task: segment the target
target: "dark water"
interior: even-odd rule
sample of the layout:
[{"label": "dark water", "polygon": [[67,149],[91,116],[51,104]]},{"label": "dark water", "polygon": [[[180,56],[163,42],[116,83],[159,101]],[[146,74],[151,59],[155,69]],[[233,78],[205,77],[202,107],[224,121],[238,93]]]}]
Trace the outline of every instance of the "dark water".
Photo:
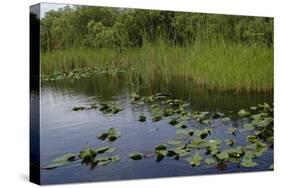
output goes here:
[{"label": "dark water", "polygon": [[[92,171],[89,166],[83,165],[78,161],[66,166],[51,170],[41,170],[41,178],[42,184],[114,180],[193,175],[210,174],[247,171],[268,170],[269,166],[273,163],[273,150],[269,149],[259,158],[255,160],[259,165],[252,168],[248,168],[240,167],[236,164],[230,164],[225,170],[220,170],[215,167],[208,167],[203,164],[198,167],[191,167],[186,160],[187,156],[176,161],[172,158],[166,158],[158,163],[153,158],[137,161],[131,160],[127,154],[133,151],[148,152],[154,150],[155,145],[166,143],[176,137],[175,127],[168,125],[168,118],[158,122],[152,122],[150,116],[149,107],[145,105],[135,105],[131,104],[129,95],[131,89],[125,85],[123,80],[119,78],[99,77],[93,77],[89,79],[83,79],[72,82],[70,81],[58,81],[50,83],[43,82],[41,94],[41,166],[46,166],[56,157],[68,153],[78,152],[86,148],[88,144],[94,147],[110,146],[118,148],[115,153],[121,157],[121,161],[105,166],[97,167]],[[170,93],[176,98],[184,99],[189,102],[191,110],[201,110],[213,112],[218,111],[225,113],[232,110],[236,113],[239,109],[265,102],[272,103],[273,98],[271,93],[243,93],[239,94],[232,92],[213,92],[197,87],[189,81],[177,80],[162,84],[161,80],[148,85],[138,86],[141,95],[150,95],[160,91]],[[124,110],[115,115],[109,117],[96,110],[91,110],[75,112],[71,110],[74,106],[85,105],[95,102],[100,102],[102,101],[118,101],[124,108]],[[243,145],[247,144],[245,140],[246,133],[241,133],[236,136],[225,133],[230,126],[240,127],[246,120],[237,120],[232,122],[227,126],[216,121],[210,126],[215,130],[207,139],[212,139],[217,138],[221,139],[232,138],[236,139],[238,144]],[[122,132],[122,136],[113,143],[97,140],[96,135],[112,127],[118,128]],[[145,114],[148,118],[146,122],[142,123],[137,121],[139,114]]]}]

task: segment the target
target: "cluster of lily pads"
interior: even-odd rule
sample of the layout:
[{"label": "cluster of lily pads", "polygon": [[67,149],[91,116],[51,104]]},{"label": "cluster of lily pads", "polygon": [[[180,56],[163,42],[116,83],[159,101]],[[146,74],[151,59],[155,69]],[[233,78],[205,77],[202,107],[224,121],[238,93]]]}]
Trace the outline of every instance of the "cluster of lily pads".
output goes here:
[{"label": "cluster of lily pads", "polygon": [[[273,107],[266,103],[251,107],[247,109],[241,109],[236,115],[245,122],[242,128],[237,128],[233,126],[228,127],[226,134],[230,134],[230,138],[223,140],[210,138],[214,131],[213,128],[219,121],[221,126],[226,126],[231,125],[232,118],[220,112],[206,112],[194,111],[189,108],[189,103],[179,99],[173,99],[169,94],[159,93],[149,96],[143,96],[133,93],[131,96],[131,104],[146,104],[150,106],[151,118],[151,122],[157,122],[163,120],[175,128],[176,138],[166,143],[157,145],[149,152],[135,151],[128,154],[129,158],[133,160],[142,160],[148,158],[156,158],[157,163],[161,161],[165,158],[172,158],[176,160],[185,159],[190,166],[195,167],[205,164],[207,166],[215,166],[220,169],[224,169],[230,164],[236,164],[243,167],[249,168],[258,165],[256,159],[264,154],[268,148],[273,147]],[[106,165],[120,160],[120,156],[106,156],[102,158],[97,157],[97,154],[113,152],[114,149],[107,147],[95,149],[89,148],[77,154],[69,154],[55,159],[52,164],[44,169],[51,169],[67,164],[76,160],[80,160],[84,163],[94,166]],[[79,111],[77,110],[98,109],[104,113],[114,114],[116,108],[116,104],[110,103],[111,104],[102,103],[98,105],[94,104],[89,107],[76,107],[72,110]],[[112,142],[121,137],[121,132],[114,128],[110,129],[97,135],[98,139]],[[249,132],[249,134],[245,139],[247,144],[243,145],[239,145],[234,137],[243,132]],[[142,113],[137,120],[141,122],[149,121],[149,119]],[[273,169],[273,164],[268,168]],[[120,109],[123,107],[118,106]]]},{"label": "cluster of lily pads", "polygon": [[110,67],[112,68],[79,68],[73,69],[73,70],[68,72],[66,71],[56,71],[51,74],[41,74],[41,79],[45,81],[52,81],[65,79],[69,79],[74,80],[84,78],[90,78],[88,77],[104,74],[116,75],[118,73],[123,73],[127,71],[123,68],[115,67],[117,68]]},{"label": "cluster of lily pads", "polygon": [[[93,148],[89,146],[84,150],[83,150],[78,153],[68,153],[64,155],[58,157],[53,160],[52,163],[42,168],[42,169],[47,170],[55,169],[56,168],[67,165],[76,161],[80,160],[81,164],[83,164],[90,165],[91,169],[95,168],[97,166],[103,166],[116,162],[120,160],[120,158],[118,155],[108,156],[106,154],[112,153],[116,151],[116,148],[108,146],[96,148]],[[122,135],[120,131],[119,130],[114,128],[110,128],[107,132],[100,133],[97,137],[98,139],[103,140],[108,139],[108,141],[112,142],[114,141]]]},{"label": "cluster of lily pads", "polygon": [[45,170],[49,170],[57,168],[63,166],[67,165],[76,161],[81,161],[81,165],[82,164],[90,165],[91,169],[95,168],[97,166],[102,166],[119,161],[120,159],[121,158],[117,155],[109,156],[105,155],[116,151],[116,148],[115,148],[107,146],[106,147],[94,148],[88,147],[84,150],[83,150],[78,153],[68,153],[64,155],[58,157],[53,160],[51,164],[48,165],[43,168]]},{"label": "cluster of lily pads", "polygon": [[[253,167],[259,165],[253,160],[256,158],[261,156],[268,148],[273,146],[273,108],[266,103],[253,106],[248,109],[242,109],[236,114],[241,118],[247,118],[250,122],[244,125],[242,131],[235,127],[229,127],[227,133],[234,135],[234,136],[240,132],[251,131],[255,134],[247,136],[248,145],[242,146],[236,145],[236,139],[227,139],[223,141],[218,139],[206,139],[210,134],[211,136],[213,130],[210,125],[212,124],[215,119],[219,119],[223,123],[231,122],[231,118],[222,113],[218,112],[214,113],[193,111],[186,109],[190,104],[178,99],[170,99],[169,95],[161,93],[146,97],[142,97],[134,93],[131,96],[131,102],[140,104],[147,103],[151,103],[152,122],[163,120],[166,117],[170,116],[173,118],[169,118],[169,124],[175,127],[177,136],[175,140],[170,141],[166,144],[162,144],[155,147],[154,154],[149,154],[149,157],[154,156],[158,162],[167,157],[172,157],[178,161],[181,157],[190,156],[186,159],[191,166],[199,166],[204,161],[206,165],[215,165],[219,167],[224,167],[229,163],[237,163],[244,167]],[[139,152],[134,152],[129,154],[129,157],[134,160],[140,160],[147,157],[145,153]],[[189,123],[192,121],[197,121],[198,125],[203,124],[195,129],[190,128]],[[143,115],[139,115],[139,121],[142,122],[146,121],[146,117]],[[227,145],[228,149],[221,149],[223,144]]]},{"label": "cluster of lily pads", "polygon": [[99,111],[106,115],[111,115],[116,114],[123,110],[123,106],[122,108],[118,103],[114,102],[102,102],[98,104],[94,103],[90,104],[90,106],[77,106],[72,109],[74,111],[91,110],[99,109]]}]

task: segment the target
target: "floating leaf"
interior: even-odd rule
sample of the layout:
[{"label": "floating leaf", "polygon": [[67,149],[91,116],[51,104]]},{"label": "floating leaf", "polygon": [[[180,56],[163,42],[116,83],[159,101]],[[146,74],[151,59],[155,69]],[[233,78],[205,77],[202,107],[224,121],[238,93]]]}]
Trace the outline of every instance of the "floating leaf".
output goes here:
[{"label": "floating leaf", "polygon": [[210,165],[212,165],[216,163],[216,161],[212,158],[206,158],[205,160],[205,164]]},{"label": "floating leaf", "polygon": [[144,156],[143,153],[135,152],[131,153],[130,152],[129,156],[131,159],[136,160],[141,160],[143,157]]},{"label": "floating leaf", "polygon": [[211,121],[208,119],[204,120],[201,122],[204,124],[211,124]]},{"label": "floating leaf", "polygon": [[251,115],[249,114],[251,113],[243,109],[241,109],[238,113],[239,116],[244,117]]},{"label": "floating leaf", "polygon": [[200,165],[203,158],[198,154],[200,153],[195,153],[189,160],[188,158],[190,165],[194,167],[195,166],[199,166]]},{"label": "floating leaf", "polygon": [[67,154],[60,156],[54,159],[51,164],[50,164],[43,168],[43,169],[48,170],[54,169],[65,165],[76,160],[76,156],[78,155],[71,153],[67,153]]},{"label": "floating leaf", "polygon": [[174,126],[174,125],[178,124],[178,120],[175,118],[174,118],[170,120],[169,124]]},{"label": "floating leaf", "polygon": [[247,135],[247,139],[248,141],[253,143],[257,141],[257,136],[253,135],[249,135],[248,137]]},{"label": "floating leaf", "polygon": [[155,148],[155,150],[166,150],[167,148],[167,146],[163,144],[159,145],[158,144]]},{"label": "floating leaf", "polygon": [[79,156],[81,160],[82,158],[82,162],[88,163],[92,161],[96,156],[97,155],[96,151],[90,148],[88,148],[84,150],[79,153]]},{"label": "floating leaf", "polygon": [[251,160],[253,159],[243,159],[241,163],[240,164],[244,167],[248,168],[253,167],[257,165],[259,165],[255,162]]},{"label": "floating leaf", "polygon": [[245,131],[254,130],[254,126],[250,123],[248,123],[243,126],[243,127]]},{"label": "floating leaf", "polygon": [[110,153],[116,151],[116,148],[111,147],[107,146],[105,147],[101,147],[96,149],[95,151],[99,154],[106,153]]},{"label": "floating leaf", "polygon": [[225,160],[229,158],[229,153],[226,151],[224,151],[220,153],[215,156],[220,160]]},{"label": "floating leaf", "polygon": [[224,123],[225,123],[229,122],[231,119],[229,117],[225,117],[220,120]]},{"label": "floating leaf", "polygon": [[159,121],[163,118],[161,116],[157,115],[152,117],[152,121],[155,122]]},{"label": "floating leaf", "polygon": [[85,107],[81,106],[79,107],[75,107],[71,110],[75,111],[79,111],[84,110],[87,108]]},{"label": "floating leaf", "polygon": [[122,135],[120,131],[115,128],[110,128],[107,132],[101,133],[97,136],[98,139],[103,140],[107,139],[112,142],[113,141],[114,141]]},{"label": "floating leaf", "polygon": [[232,146],[236,143],[236,140],[232,139],[226,139],[225,141],[227,145]]},{"label": "floating leaf", "polygon": [[141,122],[145,122],[146,121],[146,117],[142,115],[139,116],[139,121]]},{"label": "floating leaf", "polygon": [[180,145],[182,142],[183,141],[177,140],[172,140],[167,143],[170,145]]},{"label": "floating leaf", "polygon": [[99,133],[101,134],[97,135],[97,138],[101,140],[105,140],[107,138],[108,134],[109,133]]}]

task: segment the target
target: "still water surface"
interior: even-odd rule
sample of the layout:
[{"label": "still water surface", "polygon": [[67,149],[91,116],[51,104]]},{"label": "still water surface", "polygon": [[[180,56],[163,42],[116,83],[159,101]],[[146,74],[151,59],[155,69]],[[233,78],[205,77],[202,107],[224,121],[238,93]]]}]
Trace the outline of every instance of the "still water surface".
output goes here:
[{"label": "still water surface", "polygon": [[[176,137],[175,127],[168,125],[169,118],[158,122],[152,122],[148,105],[137,105],[131,104],[130,97],[131,90],[126,86],[122,80],[117,78],[113,79],[105,76],[101,76],[73,81],[68,80],[42,83],[41,97],[41,166],[46,166],[56,157],[68,153],[78,152],[84,149],[89,145],[95,148],[105,146],[109,146],[117,148],[116,154],[121,157],[121,161],[105,166],[97,167],[92,170],[89,166],[83,165],[78,161],[66,166],[51,170],[41,170],[41,177],[42,184],[64,183],[79,182],[129,179],[162,177],[209,174],[246,171],[268,170],[268,168],[273,162],[273,150],[269,148],[264,155],[256,160],[260,165],[252,168],[247,168],[240,167],[236,164],[232,164],[223,170],[213,167],[202,165],[198,167],[191,167],[185,159],[186,157],[176,160],[172,158],[166,158],[159,163],[155,161],[155,157],[138,161],[131,160],[127,154],[133,151],[150,152],[154,150],[155,145],[166,143]],[[183,99],[190,103],[191,110],[218,112],[222,112],[232,117],[233,121],[227,126],[218,121],[214,121],[210,126],[214,129],[212,134],[207,139],[213,139],[218,138],[223,140],[227,138],[231,138],[236,139],[237,144],[243,145],[247,144],[245,140],[246,133],[241,133],[235,136],[227,133],[229,126],[240,127],[246,120],[235,120],[235,113],[242,108],[247,108],[262,102],[272,103],[272,93],[243,93],[239,94],[232,92],[220,92],[197,88],[194,84],[176,79],[164,84],[160,81],[156,81],[148,86],[140,86],[140,95],[150,95],[160,91],[171,94],[175,98]],[[76,106],[87,106],[91,103],[96,102],[98,103],[104,101],[113,101],[118,102],[125,109],[114,116],[106,116],[97,110],[89,110],[76,112],[71,109]],[[114,142],[102,141],[97,139],[96,135],[107,130],[112,127],[117,128],[122,132],[122,136]],[[147,121],[142,123],[138,121],[138,116],[142,114],[147,115]],[[191,126],[196,127],[196,123],[191,123]]]}]

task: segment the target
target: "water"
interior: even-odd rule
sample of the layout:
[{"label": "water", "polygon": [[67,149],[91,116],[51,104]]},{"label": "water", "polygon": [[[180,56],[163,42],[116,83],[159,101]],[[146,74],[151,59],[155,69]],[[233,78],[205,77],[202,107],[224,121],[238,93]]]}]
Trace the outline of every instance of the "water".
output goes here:
[{"label": "water", "polygon": [[[148,178],[224,173],[231,172],[266,170],[273,162],[273,150],[269,148],[265,154],[256,160],[260,165],[252,168],[239,167],[236,163],[228,166],[224,170],[211,166],[202,165],[198,167],[191,167],[186,160],[187,156],[176,161],[172,158],[166,158],[159,163],[152,158],[136,161],[132,160],[128,157],[128,153],[135,151],[146,152],[150,152],[154,150],[155,145],[166,143],[176,137],[175,128],[169,125],[167,119],[157,122],[152,122],[148,105],[137,105],[131,104],[129,95],[132,89],[125,85],[122,79],[116,77],[114,79],[104,76],[78,80],[74,81],[58,81],[50,83],[42,82],[41,99],[41,166],[46,166],[56,157],[68,153],[78,152],[84,149],[89,145],[93,147],[112,146],[118,149],[113,155],[117,154],[121,157],[121,161],[105,166],[97,167],[93,169],[86,165],[82,165],[79,161],[73,163],[53,170],[41,170],[41,178],[42,184],[46,184],[80,182]],[[239,109],[265,102],[272,103],[272,93],[243,93],[239,94],[231,92],[224,92],[210,91],[196,87],[191,81],[186,82],[178,80],[173,80],[167,83],[156,81],[148,86],[147,85],[139,86],[141,95],[154,94],[159,91],[170,93],[176,98],[184,99],[189,102],[191,110],[201,110],[213,112],[219,111],[231,115],[231,111],[237,112]],[[118,101],[124,110],[110,117],[106,116],[97,110],[72,111],[72,107],[93,103],[103,101]],[[236,139],[238,144],[246,144],[245,137],[248,133],[242,133],[236,136],[225,133],[230,126],[234,126],[239,127],[248,120],[235,120],[229,125],[225,125],[216,120],[212,125],[213,133],[206,139],[212,139],[217,138],[221,139],[232,138]],[[111,143],[107,141],[101,141],[96,138],[96,135],[107,130],[112,127],[118,128],[122,133],[122,137]],[[137,121],[140,114],[145,114],[147,117],[147,121],[142,123]],[[194,127],[198,126],[195,122],[191,122],[190,126]]]}]

